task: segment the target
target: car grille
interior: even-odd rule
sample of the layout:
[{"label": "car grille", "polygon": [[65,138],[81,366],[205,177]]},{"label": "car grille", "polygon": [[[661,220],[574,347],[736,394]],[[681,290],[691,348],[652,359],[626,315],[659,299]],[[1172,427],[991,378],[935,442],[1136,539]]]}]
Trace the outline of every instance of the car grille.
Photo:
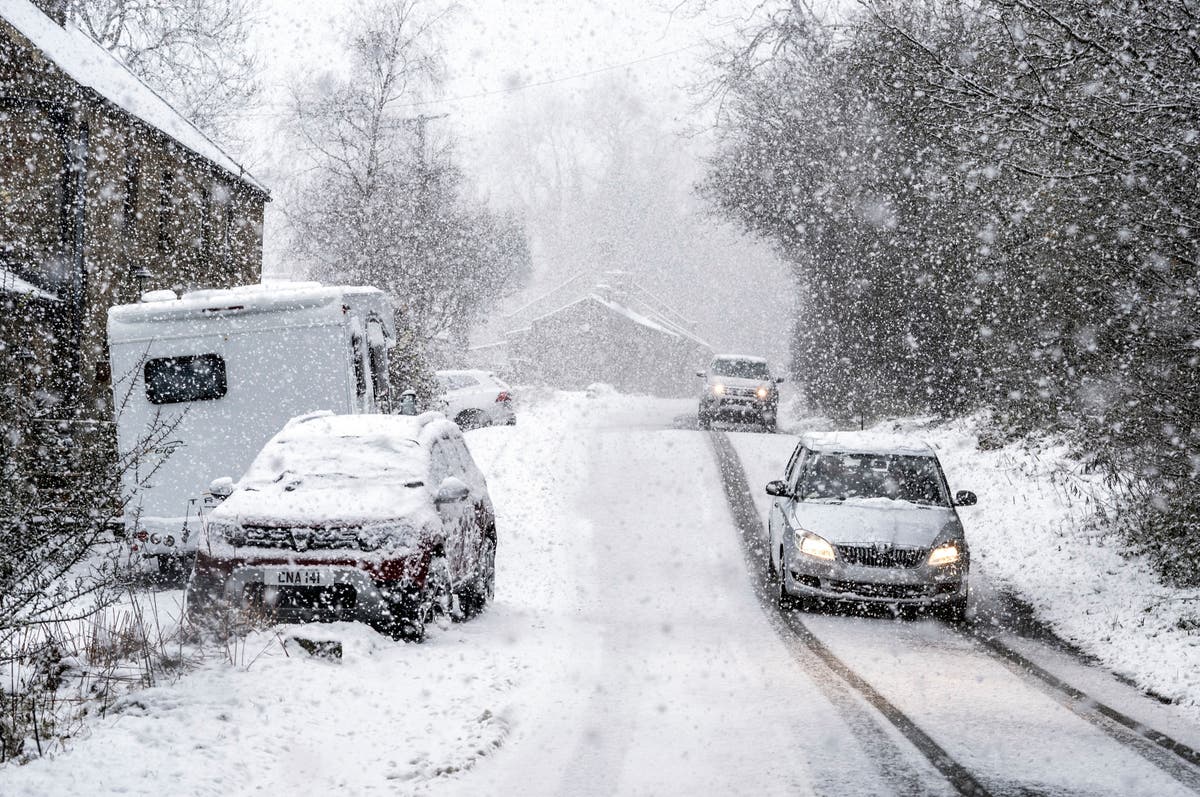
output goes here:
[{"label": "car grille", "polygon": [[311,528],[245,527],[245,545],[259,547],[282,548],[300,551],[315,549],[323,550],[334,549],[359,549],[358,528]]},{"label": "car grille", "polygon": [[734,387],[727,387],[725,389],[725,395],[733,397],[756,397],[756,388]]},{"label": "car grille", "polygon": [[883,584],[864,582],[852,582],[831,580],[826,583],[827,589],[833,592],[848,593],[864,597],[890,598],[897,599],[925,597],[933,592],[932,587],[925,585],[893,584]]},{"label": "car grille", "polygon": [[842,561],[848,564],[867,567],[912,568],[920,565],[928,554],[927,549],[886,547],[867,545],[838,545],[835,550]]}]

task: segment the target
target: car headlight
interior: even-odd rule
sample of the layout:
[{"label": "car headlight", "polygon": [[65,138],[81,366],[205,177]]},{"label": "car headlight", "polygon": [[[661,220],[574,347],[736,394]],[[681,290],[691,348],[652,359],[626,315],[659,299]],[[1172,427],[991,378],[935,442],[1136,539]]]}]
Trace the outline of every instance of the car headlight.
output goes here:
[{"label": "car headlight", "polygon": [[800,553],[819,559],[830,561],[835,560],[835,554],[833,546],[826,540],[815,534],[806,531],[800,536],[798,546]]},{"label": "car headlight", "polygon": [[958,544],[953,542],[941,545],[933,549],[929,555],[928,562],[929,566],[942,566],[955,563],[960,560],[961,556]]},{"label": "car headlight", "polygon": [[715,395],[723,395],[725,392],[725,387],[722,383],[717,383],[712,386],[712,390]]},{"label": "car headlight", "polygon": [[770,393],[769,389],[765,386],[760,386],[756,391],[756,396],[760,399],[766,399]]},{"label": "car headlight", "polygon": [[246,535],[244,530],[239,524],[219,522],[210,522],[207,527],[207,532],[210,538],[222,539],[232,545],[237,546],[244,544]]},{"label": "car headlight", "polygon": [[357,534],[358,542],[361,550],[370,552],[379,550],[383,548],[392,549],[411,547],[414,543],[415,530],[402,523],[385,523],[360,527]]}]

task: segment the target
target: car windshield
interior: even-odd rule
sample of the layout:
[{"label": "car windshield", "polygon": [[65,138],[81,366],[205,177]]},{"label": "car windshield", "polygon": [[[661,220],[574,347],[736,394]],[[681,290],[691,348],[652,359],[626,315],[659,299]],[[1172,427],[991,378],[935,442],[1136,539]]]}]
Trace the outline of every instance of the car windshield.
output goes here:
[{"label": "car windshield", "polygon": [[844,453],[818,453],[806,470],[798,491],[804,500],[843,501],[849,499],[878,498],[901,500],[923,505],[949,506],[935,458],[926,456],[898,455],[875,455]]},{"label": "car windshield", "polygon": [[743,360],[715,360],[711,370],[714,375],[734,378],[751,379],[769,379],[770,375],[767,364],[763,361]]}]

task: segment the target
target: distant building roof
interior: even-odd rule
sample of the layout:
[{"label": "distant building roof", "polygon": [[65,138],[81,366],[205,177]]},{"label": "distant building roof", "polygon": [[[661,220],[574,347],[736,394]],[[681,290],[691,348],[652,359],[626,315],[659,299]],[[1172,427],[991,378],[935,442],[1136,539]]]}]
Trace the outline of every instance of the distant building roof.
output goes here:
[{"label": "distant building roof", "polygon": [[209,138],[134,74],[110,52],[75,27],[58,25],[28,0],[0,0],[0,16],[69,77],[126,113],[164,134],[183,147],[210,162],[246,185],[265,195],[268,190]]},{"label": "distant building roof", "polygon": [[593,303],[636,324],[666,336],[686,340],[703,348],[712,348],[690,328],[691,324],[674,309],[642,287],[628,275],[621,272],[607,272],[606,277],[620,277],[618,288],[606,283],[593,283],[589,285],[580,278],[585,275],[577,275],[551,291],[532,301],[507,318],[511,321],[521,315],[529,316],[537,312],[539,304],[544,305],[567,292],[574,283],[576,291],[583,289],[584,293],[549,310],[533,316],[523,326],[507,330],[508,335],[519,334],[533,325],[583,303]]},{"label": "distant building roof", "polygon": [[59,301],[57,296],[21,278],[14,273],[0,266],[0,294],[21,295],[48,301]]}]

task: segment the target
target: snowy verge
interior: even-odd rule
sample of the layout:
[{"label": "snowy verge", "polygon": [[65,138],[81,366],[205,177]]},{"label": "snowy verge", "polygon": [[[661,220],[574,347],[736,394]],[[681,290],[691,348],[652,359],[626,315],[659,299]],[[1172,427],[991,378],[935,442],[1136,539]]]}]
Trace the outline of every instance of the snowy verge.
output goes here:
[{"label": "snowy verge", "polygon": [[[587,441],[574,432],[580,425],[605,423],[609,412],[636,414],[636,402],[595,402],[578,393],[526,406],[518,426],[483,429],[466,434],[468,445],[487,477],[496,509],[499,535],[496,602],[477,619],[431,631],[423,645],[395,642],[358,623],[277,625],[222,644],[209,641],[204,656],[174,682],[126,693],[101,717],[91,716],[64,750],[20,766],[0,767],[0,794],[229,795],[271,790],[299,793],[408,794],[446,791],[449,782],[524,733],[545,706],[566,707],[576,698],[544,684],[567,682],[558,672],[572,655],[586,655],[590,641],[573,632],[566,616],[577,603],[578,543],[590,536],[590,524],[570,511],[563,486],[584,481]],[[340,643],[341,658],[310,657],[291,638]]]}]

